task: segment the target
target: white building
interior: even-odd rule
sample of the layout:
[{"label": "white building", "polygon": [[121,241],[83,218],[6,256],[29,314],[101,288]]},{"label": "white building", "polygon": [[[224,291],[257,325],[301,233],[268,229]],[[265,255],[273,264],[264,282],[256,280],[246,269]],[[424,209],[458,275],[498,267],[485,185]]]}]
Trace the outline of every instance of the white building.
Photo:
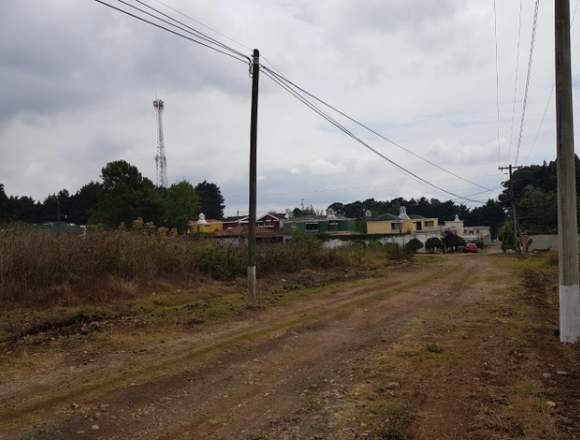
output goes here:
[{"label": "white building", "polygon": [[491,232],[489,226],[464,226],[464,239],[467,241],[481,240],[485,243],[491,243]]}]

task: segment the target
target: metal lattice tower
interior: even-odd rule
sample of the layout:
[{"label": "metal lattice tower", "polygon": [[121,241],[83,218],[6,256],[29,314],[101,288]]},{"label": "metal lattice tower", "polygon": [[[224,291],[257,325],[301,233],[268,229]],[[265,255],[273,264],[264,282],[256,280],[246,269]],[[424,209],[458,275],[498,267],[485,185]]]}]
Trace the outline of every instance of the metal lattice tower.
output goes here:
[{"label": "metal lattice tower", "polygon": [[164,137],[163,133],[162,114],[164,107],[164,101],[160,99],[153,100],[153,105],[156,113],[157,123],[157,153],[155,157],[156,171],[156,183],[158,187],[167,187],[167,163],[165,153]]}]

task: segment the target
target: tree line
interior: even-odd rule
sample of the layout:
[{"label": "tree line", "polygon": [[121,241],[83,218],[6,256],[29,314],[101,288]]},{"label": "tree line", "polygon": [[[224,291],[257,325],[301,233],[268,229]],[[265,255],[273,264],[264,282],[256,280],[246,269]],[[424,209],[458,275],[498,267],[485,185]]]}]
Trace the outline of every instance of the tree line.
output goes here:
[{"label": "tree line", "polygon": [[[519,230],[531,233],[557,233],[557,177],[556,160],[549,163],[545,162],[541,165],[531,165],[515,170],[512,177],[514,197]],[[508,210],[511,205],[511,197],[508,184],[504,182],[504,191],[499,196],[500,203]],[[580,195],[580,161],[576,155],[575,161],[576,169],[576,192]],[[578,202],[580,207],[580,198]]]},{"label": "tree line", "polygon": [[184,231],[188,221],[198,216],[201,211],[209,218],[222,218],[225,205],[220,188],[214,183],[203,181],[194,186],[189,182],[184,180],[165,188],[156,187],[151,180],[143,176],[136,167],[123,160],[110,162],[102,169],[100,181],[87,183],[76,192],[72,194],[66,189],[50,195],[42,201],[36,201],[30,196],[6,196],[4,185],[0,183],[0,222],[47,223],[61,221],[77,224],[100,224],[113,227],[123,223],[128,224],[140,217],[146,222],[151,222],[159,226],[173,227]]},{"label": "tree line", "polygon": [[[4,185],[0,182],[0,222],[19,222],[40,223],[62,221],[78,224],[98,223],[115,227],[122,222],[127,224],[140,217],[157,225],[183,229],[188,221],[202,212],[209,218],[222,218],[225,205],[220,188],[214,183],[204,181],[194,186],[186,180],[176,183],[167,188],[158,188],[134,166],[125,161],[120,160],[108,163],[102,170],[100,181],[87,183],[74,193],[64,189],[38,202],[27,196],[6,196]],[[466,226],[486,225],[491,227],[492,233],[496,237],[502,224],[511,222],[511,198],[509,184],[506,180],[502,184],[504,189],[497,200],[489,199],[481,206],[470,208],[451,200],[443,201],[433,198],[406,199],[401,197],[383,201],[372,198],[348,203],[335,202],[328,206],[337,214],[352,218],[365,218],[369,212],[373,217],[387,213],[398,214],[401,206],[405,206],[408,213],[450,221],[457,215],[464,221]],[[556,161],[522,167],[513,173],[514,198],[518,214],[519,229],[531,233],[555,233],[557,229],[557,190]],[[317,214],[313,207],[295,208],[293,212],[296,217]],[[580,195],[580,160],[576,157],[577,190]]]}]

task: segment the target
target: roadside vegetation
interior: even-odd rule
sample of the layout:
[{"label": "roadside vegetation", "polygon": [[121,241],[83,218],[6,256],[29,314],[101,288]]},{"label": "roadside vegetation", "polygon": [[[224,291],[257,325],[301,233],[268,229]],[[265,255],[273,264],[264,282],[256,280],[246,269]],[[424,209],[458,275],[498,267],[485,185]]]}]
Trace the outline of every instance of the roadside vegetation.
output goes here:
[{"label": "roadside vegetation", "polygon": [[[51,304],[71,304],[107,302],[138,294],[138,289],[152,284],[209,280],[231,281],[246,275],[247,253],[245,246],[231,246],[192,237],[153,233],[143,230],[92,231],[83,236],[72,234],[57,234],[29,227],[6,228],[0,232],[0,302],[36,306]],[[268,277],[307,270],[323,270],[337,268],[361,268],[382,265],[388,260],[406,259],[411,257],[396,245],[385,246],[378,244],[368,247],[360,243],[336,249],[325,249],[322,242],[314,237],[304,235],[295,237],[286,244],[269,244],[258,246],[257,269],[260,277]]]}]

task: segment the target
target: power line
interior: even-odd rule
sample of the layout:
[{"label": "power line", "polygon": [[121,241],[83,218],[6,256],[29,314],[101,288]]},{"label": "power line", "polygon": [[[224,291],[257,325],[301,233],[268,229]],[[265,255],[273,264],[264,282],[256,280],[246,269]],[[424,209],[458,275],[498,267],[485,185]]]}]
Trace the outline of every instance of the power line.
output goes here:
[{"label": "power line", "polygon": [[498,50],[497,27],[497,17],[496,2],[497,1],[493,0],[494,26],[495,53],[496,80],[496,100],[497,122],[497,139],[498,159],[498,163],[501,159],[500,129],[500,99],[499,76],[499,69]]},{"label": "power line", "polygon": [[[529,156],[530,152],[533,150],[536,145],[538,140],[548,111],[551,103],[553,102],[552,100],[553,94],[555,90],[555,80],[553,80],[549,95],[541,118],[539,126],[533,141],[530,148],[528,149],[525,161]],[[571,29],[574,27],[576,15],[580,4],[580,0],[577,0],[575,6],[573,13],[571,25]]]},{"label": "power line", "polygon": [[[243,53],[238,51],[230,46],[226,45],[218,40],[211,37],[196,29],[153,7],[141,0],[132,0],[149,9],[190,30],[194,35],[220,47],[225,50],[230,51],[243,58],[248,57]],[[160,18],[156,17],[157,19],[187,32],[190,33],[181,27],[174,24],[168,22]],[[152,16],[152,15],[134,6],[130,6],[145,13]],[[117,0],[122,3],[127,4],[124,0]]]},{"label": "power line", "polygon": [[164,30],[174,35],[195,43],[222,54],[230,57],[245,64],[249,64],[249,57],[241,58],[236,55],[205,43],[204,42],[168,28],[138,15],[131,13],[131,12],[115,6],[106,2],[102,0],[94,0],[94,1],[112,9],[127,15],[137,20],[141,21],[145,23],[153,26],[159,29]]},{"label": "power line", "polygon": [[[210,31],[238,45],[249,51],[254,50],[251,47],[227,35],[211,26],[196,18],[178,9],[171,6],[165,2],[160,0],[151,0],[154,2],[161,5],[170,10],[180,15],[186,19],[192,22],[200,25],[204,27]],[[279,70],[266,56],[261,53],[261,58],[274,69]]]},{"label": "power line", "polygon": [[[348,135],[385,160],[424,183],[438,190],[461,199],[477,203],[481,203],[480,201],[467,198],[449,191],[423,178],[393,161],[357,137],[352,132],[332,118],[318,107],[282,82],[287,82],[352,121],[370,131],[374,134],[438,168],[454,176],[485,189],[489,189],[466,179],[420,156],[380,134],[335,108],[291,82],[280,74],[263,66],[272,74],[268,76],[310,108]],[[197,38],[192,38],[174,30],[101,0],[94,1],[143,22],[195,43],[203,46],[244,63],[249,62],[249,57],[188,25],[155,8],[140,0],[134,0],[138,3],[168,18],[171,22],[138,7],[123,0],[117,1],[163,23],[178,29]],[[184,28],[174,23],[181,24]],[[279,76],[275,78],[271,75]]]},{"label": "power line", "polygon": [[531,39],[530,48],[527,71],[521,117],[519,133],[515,159],[514,163],[517,165],[519,161],[519,156],[523,132],[524,126],[528,94],[530,80],[532,67],[533,53],[534,49],[535,39],[537,24],[537,20],[539,4],[539,0],[536,0],[535,5],[533,18]]},{"label": "power line", "polygon": [[437,185],[409,170],[391,159],[376,149],[365,142],[337,121],[327,114],[315,104],[277,78],[269,69],[264,68],[263,71],[265,75],[309,108],[336,127],[344,133],[384,160],[423,183],[437,190],[460,199],[475,203],[482,204],[483,202],[463,196],[447,190]]},{"label": "power line", "polygon": [[170,10],[193,22],[202,26],[218,35],[250,51],[254,49],[234,39],[216,29],[184,12],[177,9],[171,6],[167,3],[163,1],[159,0],[151,0],[154,2],[161,5]]},{"label": "power line", "polygon": [[354,118],[308,91],[298,85],[279,73],[263,66],[263,68],[293,88],[307,95],[323,105],[344,117],[352,122],[368,131],[387,142],[397,147],[406,152],[446,173],[466,182],[485,190],[488,190],[489,188],[461,176],[416,153],[410,149],[391,139]]},{"label": "power line", "polygon": [[521,39],[522,10],[522,0],[519,0],[518,34],[517,38],[516,51],[515,76],[514,83],[514,89],[513,100],[512,113],[510,133],[510,140],[508,153],[508,157],[510,157],[513,144],[513,139],[515,118],[519,76],[520,53]]},{"label": "power line", "polygon": [[[491,192],[497,191],[503,188],[501,187],[497,187],[487,190],[481,191],[467,195],[466,197],[474,197]],[[449,200],[461,200],[457,198],[453,198]],[[483,205],[483,202],[479,202],[482,203]]]}]

